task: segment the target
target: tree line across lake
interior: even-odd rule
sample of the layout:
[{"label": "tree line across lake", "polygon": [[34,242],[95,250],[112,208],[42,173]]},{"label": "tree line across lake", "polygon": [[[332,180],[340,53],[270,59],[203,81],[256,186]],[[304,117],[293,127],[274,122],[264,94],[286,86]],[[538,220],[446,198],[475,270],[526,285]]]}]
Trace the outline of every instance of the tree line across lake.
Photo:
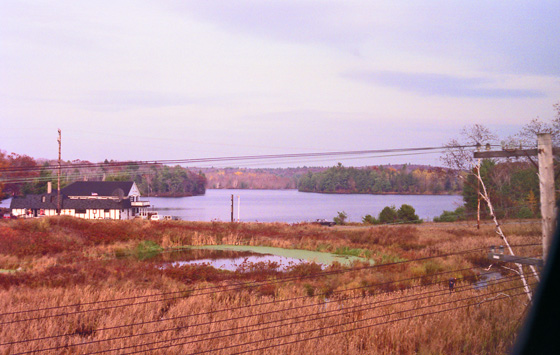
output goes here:
[{"label": "tree line across lake", "polygon": [[314,173],[310,172],[299,178],[298,185],[298,190],[304,192],[331,193],[347,193],[380,194],[388,193],[401,194],[457,194],[461,192],[462,188],[461,180],[450,170],[437,167],[420,166],[414,167],[408,165],[396,166],[377,166],[361,168],[345,167],[340,164],[325,171]]},{"label": "tree line across lake", "polygon": [[[105,160],[105,163],[95,164],[85,161],[64,162],[61,172],[61,188],[75,181],[87,180],[94,181],[134,181],[143,196],[183,196],[204,195],[206,188],[206,176],[200,172],[194,172],[180,166],[173,167],[162,165],[139,166],[135,164],[125,164],[114,166],[114,161]],[[53,189],[57,189],[58,178],[56,173],[57,161],[40,161],[26,155],[20,155],[15,153],[7,154],[0,150],[0,168],[28,169],[10,172],[0,171],[0,198],[12,196],[45,193],[47,189],[47,182],[52,182]],[[71,166],[73,164],[83,165],[79,169]]]}]

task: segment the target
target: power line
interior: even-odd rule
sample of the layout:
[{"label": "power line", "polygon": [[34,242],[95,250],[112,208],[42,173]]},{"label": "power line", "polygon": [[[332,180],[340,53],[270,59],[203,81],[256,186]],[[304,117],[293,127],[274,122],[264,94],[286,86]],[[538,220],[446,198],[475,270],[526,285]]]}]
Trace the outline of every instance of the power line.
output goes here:
[{"label": "power line", "polygon": [[[245,306],[241,306],[216,310],[163,319],[155,321],[141,322],[96,329],[96,332],[111,330],[128,327],[165,322],[181,319],[207,315],[227,311],[231,311],[245,309],[262,306],[266,306],[304,299],[311,298],[308,296],[299,296],[291,298],[258,303]],[[417,280],[427,277],[436,277],[451,273],[455,273],[473,269],[473,267],[459,269],[428,275],[424,275],[406,279],[401,279],[383,283],[373,284],[342,290],[317,294],[314,296],[321,296],[337,294],[383,286],[387,286],[391,284],[402,282]],[[5,343],[0,343],[0,346],[57,338],[74,335],[70,333],[62,334],[30,339],[16,341]],[[280,310],[261,313],[257,313],[242,317],[225,319],[221,321],[213,321],[216,323],[247,317],[254,317],[276,312],[285,311],[301,308],[316,306],[321,304],[308,305],[291,308],[285,308]],[[407,288],[407,291],[417,288],[424,287],[441,283],[441,281],[437,281],[427,284],[422,284]],[[474,276],[461,277],[457,278],[465,281],[478,277]],[[493,273],[491,272],[486,272],[477,276],[480,276]],[[379,294],[384,294],[394,292],[392,291],[385,291]],[[364,296],[357,296],[352,298],[344,298],[347,300]],[[192,326],[196,327],[204,325],[200,323]],[[144,334],[135,334],[134,336],[146,335]],[[105,339],[101,341],[108,341],[113,339]],[[172,330],[177,328],[169,328]],[[516,274],[514,277],[518,277]],[[503,278],[508,279],[509,277]]]},{"label": "power line", "polygon": [[[310,153],[293,153],[269,155],[258,155],[236,156],[205,158],[176,159],[120,162],[96,163],[81,163],[69,165],[64,165],[63,168],[109,167],[120,167],[144,165],[173,164],[190,164],[214,162],[248,161],[255,160],[274,160],[290,158],[315,157],[330,157],[375,154],[379,154],[415,152],[450,149],[457,148],[474,148],[474,145],[467,145],[463,146],[441,147],[428,147],[406,148],[367,150],[343,151],[322,152]],[[0,168],[0,172],[33,171],[40,171],[44,169],[56,169],[56,167],[35,167],[14,167]]]},{"label": "power line", "polygon": [[[209,324],[214,324],[229,321],[289,311],[297,309],[320,306],[323,304],[315,304],[300,306],[285,308],[273,311],[263,312],[246,316],[237,317],[193,325],[190,327],[196,327]],[[415,279],[420,279],[424,277],[435,277],[443,274],[473,269],[471,268],[464,268],[466,269],[452,270],[436,274],[426,275],[408,279],[404,279],[378,284],[368,285],[356,288],[333,292],[332,294],[352,291],[357,289],[381,286],[393,283],[407,281]],[[168,331],[177,330],[176,326],[167,329],[131,335],[122,337],[112,338],[78,344],[69,346],[85,345],[115,340],[123,338],[135,337]],[[57,338],[74,334],[61,334],[38,338],[23,340],[0,344],[1,345],[8,345]],[[246,306],[224,309],[230,311],[237,309],[249,308],[259,306],[288,301],[292,301],[299,298],[309,298],[305,296],[278,301],[268,302]],[[107,328],[96,329],[96,332],[136,325],[144,325],[150,323],[156,323],[152,321]],[[215,312],[204,312],[202,313],[194,314],[183,316],[168,318],[162,321],[168,321],[195,316],[204,315]],[[508,282],[513,278],[519,277],[515,275],[503,278],[498,282],[491,283],[492,286],[503,283]],[[423,284],[405,289],[408,291],[418,287],[425,287],[431,285],[438,284],[441,282],[437,281],[430,284]],[[345,298],[344,301],[363,297],[362,295],[349,298]],[[460,277],[459,279],[467,280],[477,276]],[[433,293],[433,291],[414,295],[415,297],[419,295]],[[406,296],[400,298],[413,297],[411,296]],[[488,273],[483,273],[478,276],[480,276]],[[412,300],[406,300],[407,303]],[[391,291],[386,291],[385,294]],[[218,332],[223,332],[223,329]]]},{"label": "power line", "polygon": [[[180,296],[176,297],[166,298],[122,305],[111,306],[58,314],[45,316],[34,317],[16,320],[0,322],[0,325],[16,323],[71,315],[131,306],[135,306],[148,303],[166,301],[181,298],[187,293],[190,297],[240,290],[291,281],[299,281],[312,278],[332,275],[349,272],[365,270],[398,265],[437,258],[466,254],[487,249],[489,247],[481,247],[458,252],[401,261],[391,263],[371,265],[354,268],[327,271],[303,276],[289,276],[266,282],[254,282],[240,286],[235,285],[232,289],[222,286],[213,286],[202,288],[147,295],[126,297],[115,299],[74,304],[11,312],[0,313],[0,317],[4,317],[9,315],[13,315],[80,306],[102,304],[112,302],[124,301],[154,297],[162,297],[179,294]],[[541,244],[524,244],[522,245],[512,245],[512,247],[536,246]],[[190,294],[199,291],[214,290],[218,288],[221,290],[200,293],[196,294]],[[523,259],[527,257],[519,257],[519,259]]]},{"label": "power line", "polygon": [[[433,305],[417,307],[401,311],[397,311],[392,313],[360,319],[360,320],[337,324],[299,332],[262,339],[239,344],[235,344],[193,353],[190,355],[199,354],[229,349],[242,346],[251,345],[265,341],[275,340],[292,336],[305,334],[320,330],[328,329],[356,323],[388,316],[426,308],[431,308],[461,301],[466,301],[493,294],[522,288],[522,285],[505,290],[501,290],[494,292],[468,297],[462,299],[445,302]],[[148,351],[160,350],[175,346],[188,344],[190,342],[182,342],[184,343],[171,344],[164,346],[126,353],[127,354],[133,354]],[[267,349],[265,348],[256,349],[243,352],[249,352]],[[463,306],[448,309],[447,311],[463,308]],[[263,327],[260,331],[268,329]],[[337,332],[328,335],[333,335],[339,333]],[[285,344],[278,344],[275,346],[280,346]],[[209,341],[213,339],[205,339]],[[418,315],[413,317],[419,317]],[[471,306],[472,304],[466,305]]]},{"label": "power line", "polygon": [[[460,306],[443,310],[428,312],[422,314],[418,314],[411,316],[386,321],[354,328],[335,332],[329,334],[319,335],[312,337],[279,344],[270,345],[268,346],[236,353],[234,354],[239,354],[257,351],[270,349],[271,348],[293,344],[305,341],[308,341],[325,337],[354,331],[373,327],[397,322],[405,320],[409,320],[422,317],[448,312],[472,306],[472,304],[468,304]],[[496,298],[488,302],[492,302],[504,299],[508,295]],[[512,297],[516,297],[525,294],[525,292],[521,292],[512,296]],[[201,354],[202,352],[197,353],[192,353],[192,355],[197,354]],[[322,330],[326,328],[318,329],[312,331]],[[342,325],[353,324],[351,323],[347,323]]]},{"label": "power line", "polygon": [[[325,310],[312,314],[300,315],[293,317],[247,325],[191,335],[188,337],[197,337],[203,335],[208,335],[245,328],[254,327],[294,320],[322,314],[346,312],[353,309],[352,311],[343,315],[354,314],[361,311],[366,307],[375,305],[375,307],[367,308],[369,310],[418,301],[439,295],[447,295],[447,291],[436,290],[425,292],[418,294],[404,296],[386,300],[373,302],[340,308],[332,310]],[[239,335],[247,334],[275,328],[321,320],[338,316],[337,314],[327,316],[301,320],[290,323],[244,331],[207,338],[194,340],[190,341],[185,344],[190,344]],[[197,324],[190,326],[191,328],[206,325],[237,320],[269,314],[277,313],[309,307],[326,306],[322,303],[295,307],[290,309],[283,309],[275,311],[266,312],[255,315],[237,317]],[[99,351],[90,354],[96,354],[105,353],[111,351],[123,350],[135,347],[150,345],[154,345],[160,343],[183,339],[182,337],[129,346]],[[155,331],[145,334],[138,335],[146,335],[160,333],[177,329],[177,327]],[[116,338],[100,340],[99,342],[129,338],[139,336],[135,334],[130,336],[124,336]],[[511,281],[508,279],[491,284],[493,286]],[[465,287],[455,292],[458,293],[468,291],[472,289]],[[343,299],[346,301],[359,298],[363,298],[363,296],[355,296],[355,297]],[[511,277],[516,279],[520,277],[515,275]],[[400,300],[401,301],[390,303],[386,302]],[[87,345],[88,343],[77,344],[80,345]],[[44,350],[57,350],[55,348]]]},{"label": "power line", "polygon": [[[355,305],[333,310],[325,310],[315,313],[269,321],[262,323],[241,326],[209,332],[189,335],[189,338],[226,332],[244,328],[249,328],[293,320],[322,314],[326,314],[352,310],[349,315],[361,311],[364,307],[375,305],[375,307],[369,309],[369,310],[422,300],[439,295],[445,295],[448,291],[435,290],[378,301]],[[58,350],[65,348],[90,345],[105,342],[162,333],[170,331],[177,330],[177,326],[165,329],[92,341],[34,350],[18,354],[26,354],[36,352]],[[227,319],[194,324],[189,326],[189,328],[238,320],[277,313],[281,313],[298,309],[322,306],[326,304],[317,304],[305,305],[248,315],[249,316],[231,317]],[[334,314],[324,317],[318,317],[300,321],[257,329],[244,331],[202,339],[192,340],[183,344],[188,344],[255,332],[258,332],[263,330],[303,323],[335,317],[338,315]],[[113,351],[120,351],[136,347],[150,345],[182,339],[183,337],[170,339],[112,349],[101,350],[89,353],[92,354],[98,354]],[[491,284],[493,286],[503,284],[519,278],[516,274],[500,280]],[[456,291],[456,293],[470,291],[471,287],[465,286]],[[352,298],[345,298],[344,301],[360,298],[363,296],[357,296]],[[52,337],[47,337],[35,340],[44,340]]]},{"label": "power line", "polygon": [[[40,309],[28,310],[13,312],[8,312],[0,314],[2,316],[33,312],[47,310],[95,304],[142,298],[155,297],[178,294],[185,294],[190,292],[203,291],[211,289],[222,288],[221,290],[202,293],[189,296],[198,296],[203,295],[257,287],[266,285],[306,279],[349,272],[364,270],[397,265],[443,257],[459,255],[465,254],[487,249],[486,247],[482,247],[463,251],[433,256],[382,264],[371,265],[348,269],[333,270],[302,276],[293,276],[283,277],[273,281],[263,282],[253,282],[253,284],[240,286],[230,289],[224,289],[223,286],[213,286],[205,288],[170,292],[150,295],[127,297],[126,298],[100,301],[85,303],[51,307]],[[106,307],[72,312],[62,313],[56,315],[35,317],[17,320],[0,322],[0,325],[8,324],[54,317],[59,317],[96,311],[99,310],[105,310],[149,303],[174,299],[176,298],[165,298],[160,300],[156,300]]]}]

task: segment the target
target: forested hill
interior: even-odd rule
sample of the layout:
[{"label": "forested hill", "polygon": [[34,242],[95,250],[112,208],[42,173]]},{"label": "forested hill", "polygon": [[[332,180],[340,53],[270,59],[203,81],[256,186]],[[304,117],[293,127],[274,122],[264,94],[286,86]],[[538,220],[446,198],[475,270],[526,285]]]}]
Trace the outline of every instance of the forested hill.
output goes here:
[{"label": "forested hill", "polygon": [[200,171],[207,177],[207,188],[212,189],[273,189],[277,190],[284,189],[297,189],[298,179],[309,172],[319,172],[328,169],[323,167],[299,167],[297,168],[256,168],[252,169],[244,168],[201,168]]},{"label": "forested hill", "polygon": [[457,194],[462,192],[462,182],[450,170],[437,167],[415,166],[404,165],[400,166],[383,166],[360,168],[347,168],[340,165],[330,168],[324,171],[315,173],[309,172],[300,178],[298,184],[298,190],[304,192],[333,193],[391,194]]},{"label": "forested hill", "polygon": [[[116,166],[114,161],[107,161],[97,164],[86,161],[77,160],[64,162],[61,171],[61,188],[75,181],[89,180],[94,181],[135,181],[143,196],[181,196],[204,195],[207,183],[205,175],[179,166],[172,167],[164,165],[139,166],[135,164],[129,164],[125,162]],[[11,196],[42,193],[46,192],[48,180],[53,183],[53,188],[57,188],[56,161],[38,160],[28,156],[14,153],[8,154],[0,150],[0,167],[8,169],[13,168],[31,168],[32,170],[9,172],[0,172],[0,176],[5,182],[0,182],[0,198]],[[72,165],[81,165],[80,169],[72,167]]]}]

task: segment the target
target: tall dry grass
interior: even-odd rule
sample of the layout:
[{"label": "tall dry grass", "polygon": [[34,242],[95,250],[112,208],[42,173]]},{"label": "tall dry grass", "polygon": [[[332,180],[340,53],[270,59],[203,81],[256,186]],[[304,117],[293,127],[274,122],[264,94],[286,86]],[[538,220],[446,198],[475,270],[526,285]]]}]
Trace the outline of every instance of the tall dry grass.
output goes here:
[{"label": "tall dry grass", "polygon": [[[526,296],[514,296],[521,291],[519,281],[507,281],[477,291],[472,285],[490,264],[485,248],[502,243],[490,225],[479,229],[463,224],[426,224],[411,226],[386,226],[329,228],[306,224],[235,224],[210,222],[87,221],[65,217],[34,220],[1,221],[0,226],[0,268],[21,271],[0,274],[0,314],[66,305],[78,305],[67,308],[0,316],[0,353],[7,354],[53,348],[50,353],[86,353],[100,351],[111,353],[141,352],[186,354],[207,351],[224,354],[268,347],[257,352],[277,354],[308,352],[362,354],[506,353],[513,340],[526,303]],[[144,259],[135,254],[142,243],[171,248],[204,244],[236,244],[259,245],[326,251],[355,251],[368,255],[378,264],[398,262],[390,267],[364,268],[366,264],[356,264],[358,270],[345,272],[336,264],[329,276],[309,277],[320,272],[318,265],[300,265],[283,274],[270,265],[255,265],[246,272],[224,272],[206,266],[162,267],[162,263],[176,260],[173,253],[163,253],[154,258]],[[512,245],[540,243],[539,225],[504,225]],[[178,291],[173,299],[135,298],[130,306],[113,308],[117,303],[101,303],[91,306],[86,303]],[[527,256],[538,256],[540,247],[517,247],[515,251]],[[265,283],[257,287],[248,287],[255,281],[275,280],[283,277],[296,277],[293,281]],[[451,295],[447,288],[449,277],[459,278],[458,290]],[[480,252],[443,257],[439,255],[484,247]],[[208,293],[191,290],[215,286],[226,292]],[[507,277],[515,276],[497,263],[493,268]],[[33,338],[46,338],[39,341],[12,343]],[[17,320],[37,317],[45,318],[21,322]],[[107,309],[84,312],[93,307]],[[52,317],[67,312],[74,314]]]},{"label": "tall dry grass", "polygon": [[[305,289],[298,284],[278,288],[273,295],[264,296],[249,289],[205,295],[189,295],[171,300],[142,304],[143,299],[137,299],[129,307],[74,314],[62,317],[48,317],[54,314],[65,312],[70,313],[107,305],[79,306],[54,311],[42,311],[30,314],[2,317],[2,322],[9,322],[15,319],[41,317],[47,318],[3,325],[0,331],[1,351],[6,354],[48,349],[52,353],[92,353],[100,351],[111,353],[127,353],[133,351],[167,354],[185,354],[209,351],[220,354],[228,354],[267,347],[258,352],[269,354],[304,353],[311,351],[328,354],[400,353],[404,354],[421,353],[427,354],[442,353],[506,353],[511,345],[525,305],[523,297],[512,296],[520,292],[520,283],[512,280],[477,291],[467,284],[458,287],[452,295],[444,286],[434,285],[388,293],[381,292],[375,295],[352,292],[334,295],[328,299],[320,297],[306,297]],[[117,289],[84,286],[50,289],[21,289],[0,292],[0,309],[14,311],[27,310],[34,307],[46,307],[152,294],[157,290],[146,288],[141,290],[125,287]],[[57,336],[63,336],[22,343],[6,344],[23,340]]]}]

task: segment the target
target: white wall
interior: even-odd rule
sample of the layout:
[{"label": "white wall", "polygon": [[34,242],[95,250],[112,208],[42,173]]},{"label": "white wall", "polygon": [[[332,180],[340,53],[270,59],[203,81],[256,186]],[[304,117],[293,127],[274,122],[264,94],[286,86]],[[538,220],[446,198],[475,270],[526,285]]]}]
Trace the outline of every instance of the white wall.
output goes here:
[{"label": "white wall", "polygon": [[[103,219],[107,218],[114,219],[131,219],[131,214],[129,209],[125,209],[125,212],[121,213],[121,209],[111,209],[107,212],[103,209],[87,209],[85,213],[76,213],[74,209],[61,209],[61,215],[71,216],[79,218],[92,219]],[[19,217],[24,217],[28,216],[26,213],[26,209],[12,209],[12,214]],[[45,216],[56,216],[57,214],[56,209],[47,209],[43,211]]]}]

